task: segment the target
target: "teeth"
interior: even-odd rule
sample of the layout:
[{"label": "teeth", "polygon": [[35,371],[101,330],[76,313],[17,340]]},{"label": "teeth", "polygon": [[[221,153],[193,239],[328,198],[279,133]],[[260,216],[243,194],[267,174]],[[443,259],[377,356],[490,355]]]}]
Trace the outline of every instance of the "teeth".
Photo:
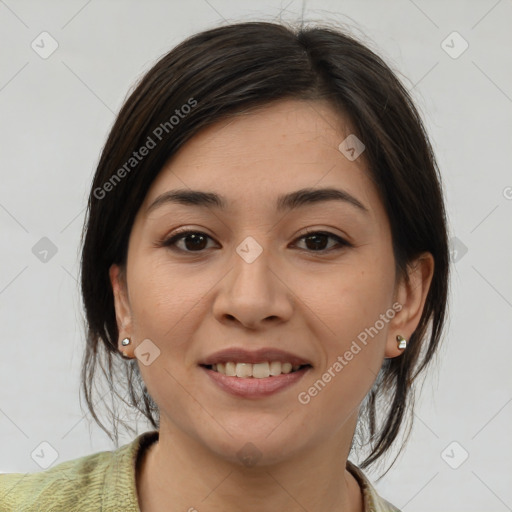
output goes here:
[{"label": "teeth", "polygon": [[265,378],[270,376],[270,367],[268,362],[264,362],[262,363],[253,364],[252,367],[252,376],[255,378]]},{"label": "teeth", "polygon": [[246,363],[237,363],[236,366],[236,376],[241,378],[245,378],[253,376],[252,375],[252,364]]},{"label": "teeth", "polygon": [[241,378],[266,378],[270,376],[276,376],[282,374],[287,374],[300,368],[300,365],[293,365],[288,362],[282,363],[279,361],[272,361],[270,362],[263,362],[254,364],[248,363],[236,363],[234,362],[220,363],[212,365],[213,370],[228,376],[235,376]]},{"label": "teeth", "polygon": [[[236,376],[236,364],[233,362],[227,362],[225,365],[225,374],[228,376]],[[218,368],[219,365],[217,365],[217,371],[219,371]],[[215,370],[215,366],[214,364],[214,368]]]},{"label": "teeth", "polygon": [[292,364],[287,362],[283,363],[282,364],[281,371],[286,374],[291,372],[292,370]]},{"label": "teeth", "polygon": [[270,364],[270,375],[273,376],[280,375],[281,373],[281,363],[278,361],[272,361]]}]

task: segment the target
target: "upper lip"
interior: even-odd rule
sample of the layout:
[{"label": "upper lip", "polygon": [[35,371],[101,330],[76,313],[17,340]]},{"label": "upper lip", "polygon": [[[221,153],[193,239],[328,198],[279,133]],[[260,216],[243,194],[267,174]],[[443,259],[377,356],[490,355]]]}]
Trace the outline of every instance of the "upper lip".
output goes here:
[{"label": "upper lip", "polygon": [[203,365],[211,365],[221,363],[233,362],[238,363],[252,363],[252,364],[269,361],[279,361],[283,363],[288,362],[294,365],[311,365],[311,362],[301,357],[289,352],[268,347],[255,350],[249,350],[237,347],[232,347],[214,353],[208,356],[198,364]]}]

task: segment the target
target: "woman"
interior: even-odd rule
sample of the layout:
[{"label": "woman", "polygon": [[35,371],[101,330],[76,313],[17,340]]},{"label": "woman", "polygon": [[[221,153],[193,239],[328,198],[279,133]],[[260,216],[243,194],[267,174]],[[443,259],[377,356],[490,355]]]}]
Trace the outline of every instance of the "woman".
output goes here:
[{"label": "woman", "polygon": [[[82,382],[89,409],[100,426],[116,441],[119,418],[113,413],[112,428],[103,425],[95,413],[92,383],[100,368],[114,393],[142,413],[155,429],[114,451],[89,455],[34,474],[0,476],[1,510],[246,511],[266,510],[367,512],[399,510],[377,494],[362,470],[388,453],[410,415],[415,382],[436,353],[444,324],[448,290],[448,247],[442,189],[434,155],[419,116],[407,92],[384,62],[364,45],[335,29],[318,27],[295,29],[280,24],[253,22],[223,26],[192,36],[159,60],[142,79],[121,110],[107,140],[91,188],[83,241],[81,283],[88,328]],[[358,444],[366,457],[358,467],[347,459]],[[113,385],[118,362],[125,379]]]}]

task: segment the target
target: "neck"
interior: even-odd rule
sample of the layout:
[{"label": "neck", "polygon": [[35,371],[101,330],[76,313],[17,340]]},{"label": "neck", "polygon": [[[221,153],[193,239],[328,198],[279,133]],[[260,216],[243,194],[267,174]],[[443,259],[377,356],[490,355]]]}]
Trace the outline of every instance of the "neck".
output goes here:
[{"label": "neck", "polygon": [[353,431],[346,433],[340,432],[340,436],[314,446],[304,449],[283,461],[248,466],[225,460],[176,428],[165,428],[160,427],[158,440],[151,445],[143,457],[137,472],[137,488],[141,512],[156,512],[167,511],[172,503],[172,510],[222,512],[251,512],[257,509],[318,512],[326,510],[344,512],[363,512],[363,500],[358,483],[346,469],[346,463]]}]

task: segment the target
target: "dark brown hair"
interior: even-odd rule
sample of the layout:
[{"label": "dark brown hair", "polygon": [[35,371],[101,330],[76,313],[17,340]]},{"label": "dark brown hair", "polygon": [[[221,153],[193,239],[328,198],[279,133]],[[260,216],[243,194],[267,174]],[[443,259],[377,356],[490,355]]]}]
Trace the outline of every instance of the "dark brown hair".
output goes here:
[{"label": "dark brown hair", "polygon": [[[153,427],[159,428],[159,411],[141,379],[136,360],[124,361],[118,350],[118,333],[109,270],[111,264],[125,264],[132,223],[150,186],[162,168],[184,143],[204,128],[224,118],[283,99],[328,100],[334,109],[350,122],[352,131],[366,146],[364,154],[368,174],[376,186],[390,221],[397,275],[407,277],[407,265],[422,252],[429,251],[435,259],[434,274],[419,325],[408,341],[407,350],[399,357],[385,360],[374,385],[363,403],[359,417],[369,453],[361,468],[372,464],[389,450],[407,419],[411,419],[414,391],[418,376],[432,359],[440,342],[447,307],[449,264],[446,218],[440,177],[435,158],[421,119],[407,91],[384,61],[365,45],[338,29],[322,26],[294,28],[288,25],[263,22],[244,22],[211,29],[188,38],[161,58],[143,77],[123,105],[106,141],[92,184],[84,228],[81,267],[81,288],[86,317],[87,342],[82,369],[81,382],[89,410],[100,427],[118,443],[118,422],[130,428],[114,410],[107,407],[112,419],[112,429],[105,427],[97,416],[93,397],[95,374],[99,366],[110,388],[102,396],[118,397],[148,419]],[[151,141],[155,147],[136,160],[133,154]]]}]

